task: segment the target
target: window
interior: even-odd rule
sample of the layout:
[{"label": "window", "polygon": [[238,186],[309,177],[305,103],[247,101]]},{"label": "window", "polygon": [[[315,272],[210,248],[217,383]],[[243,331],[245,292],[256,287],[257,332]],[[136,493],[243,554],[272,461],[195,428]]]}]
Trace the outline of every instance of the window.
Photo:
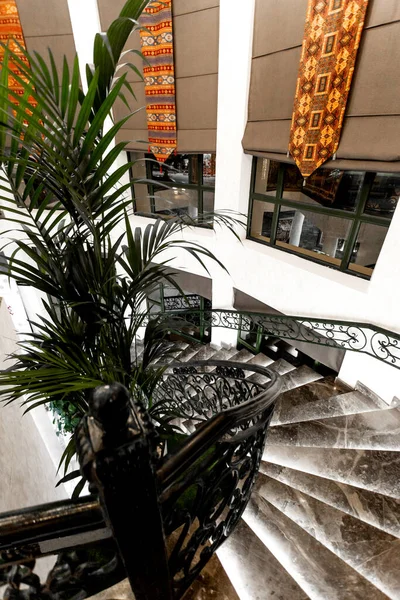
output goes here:
[{"label": "window", "polygon": [[215,154],[208,153],[202,154],[183,154],[171,155],[164,166],[157,163],[152,155],[131,153],[130,160],[135,162],[131,174],[134,179],[142,179],[144,183],[134,183],[133,188],[133,194],[135,202],[135,211],[165,217],[176,215],[188,215],[193,218],[214,210],[215,170]]},{"label": "window", "polygon": [[279,163],[265,158],[254,158],[248,229],[248,238],[288,251],[351,274],[369,278],[372,273],[385,239],[390,222],[400,196],[400,174],[376,173],[320,168],[305,181],[295,165]]}]

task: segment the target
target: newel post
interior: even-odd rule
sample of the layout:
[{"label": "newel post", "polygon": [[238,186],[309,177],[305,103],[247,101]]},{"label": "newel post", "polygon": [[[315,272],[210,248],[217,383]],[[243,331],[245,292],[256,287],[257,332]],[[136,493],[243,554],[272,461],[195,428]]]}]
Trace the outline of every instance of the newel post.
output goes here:
[{"label": "newel post", "polygon": [[76,438],[81,470],[90,483],[92,490],[98,492],[107,523],[112,531],[127,572],[136,600],[171,600],[172,596],[162,521],[159,505],[154,466],[155,456],[154,432],[146,412],[141,406],[130,402],[129,393],[123,385],[115,383],[96,388],[92,396],[89,415],[82,420],[76,432]]}]

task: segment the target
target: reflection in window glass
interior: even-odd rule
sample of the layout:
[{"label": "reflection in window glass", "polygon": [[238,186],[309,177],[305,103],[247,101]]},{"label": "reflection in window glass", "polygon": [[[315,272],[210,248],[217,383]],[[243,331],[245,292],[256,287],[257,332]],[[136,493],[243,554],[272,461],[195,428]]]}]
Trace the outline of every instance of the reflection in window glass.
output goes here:
[{"label": "reflection in window glass", "polygon": [[269,241],[271,234],[272,222],[274,210],[274,205],[272,204],[256,200],[254,200],[253,205],[251,228],[251,236]]},{"label": "reflection in window glass", "polygon": [[323,214],[319,214],[307,211],[281,206],[279,214],[276,238],[277,245],[283,245],[295,247],[310,252],[318,254],[318,258],[332,262],[329,258],[334,259],[339,263],[342,258],[346,239],[348,237],[352,221]]},{"label": "reflection in window glass", "polygon": [[[139,212],[151,213],[151,206],[149,193],[147,184],[143,183],[135,183],[133,188],[135,203],[135,210]],[[146,179],[146,163],[143,154],[135,153],[131,153],[130,159],[133,163],[131,175],[134,180]]]},{"label": "reflection in window glass", "polygon": [[167,189],[157,190],[154,197],[155,207],[155,213],[166,215],[184,215],[186,214],[193,218],[198,217],[198,195],[196,190],[186,189],[175,187]]},{"label": "reflection in window glass", "polygon": [[305,182],[298,169],[293,165],[287,165],[285,169],[284,181],[282,197],[287,200],[296,201],[312,205],[317,205],[350,211],[354,211],[359,193],[363,182],[364,173],[353,171],[342,171],[338,169],[319,169],[307,178]]},{"label": "reflection in window glass", "polygon": [[387,227],[366,223],[361,223],[355,246],[353,251],[349,268],[352,270],[365,274],[371,274],[374,268],[385,239],[387,232]]},{"label": "reflection in window glass", "polygon": [[378,216],[391,217],[397,205],[400,195],[400,175],[396,174],[380,173],[376,173],[368,199],[365,208],[365,213]]},{"label": "reflection in window glass", "polygon": [[215,187],[216,160],[216,154],[207,153],[203,155],[203,185],[210,187]]},{"label": "reflection in window glass", "polygon": [[214,192],[212,191],[203,191],[203,211],[206,212],[212,212],[214,209]]},{"label": "reflection in window glass", "polygon": [[280,163],[263,158],[258,158],[257,160],[255,184],[255,188],[254,190],[256,193],[265,194],[272,196],[276,196],[278,174]]},{"label": "reflection in window glass", "polygon": [[198,184],[198,166],[197,155],[185,154],[172,154],[162,166],[154,159],[150,158],[151,162],[151,178],[157,181],[168,184],[168,183],[185,184],[189,183],[194,184]]}]

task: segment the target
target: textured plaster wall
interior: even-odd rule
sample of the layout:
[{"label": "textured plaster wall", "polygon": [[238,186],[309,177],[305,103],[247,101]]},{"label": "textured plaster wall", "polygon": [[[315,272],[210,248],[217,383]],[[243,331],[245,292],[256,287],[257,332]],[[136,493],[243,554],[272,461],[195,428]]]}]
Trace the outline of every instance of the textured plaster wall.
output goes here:
[{"label": "textured plaster wall", "polygon": [[[65,491],[61,488],[55,488],[56,478],[56,469],[30,413],[23,417],[23,410],[16,404],[6,406],[0,403],[0,479],[1,483],[0,502],[0,513],[11,510],[61,499],[65,498]],[[9,366],[10,362],[5,362],[6,356],[16,348],[16,334],[6,302],[2,299],[0,307],[0,367]]]}]

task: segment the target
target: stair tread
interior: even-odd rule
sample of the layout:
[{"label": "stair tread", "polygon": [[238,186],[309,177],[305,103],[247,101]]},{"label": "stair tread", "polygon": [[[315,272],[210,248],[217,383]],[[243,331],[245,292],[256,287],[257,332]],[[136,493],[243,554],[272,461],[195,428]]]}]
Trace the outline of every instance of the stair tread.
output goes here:
[{"label": "stair tread", "polygon": [[321,411],[323,415],[327,414],[325,410],[326,404],[332,404],[335,409],[340,394],[348,392],[347,386],[337,382],[333,376],[328,376],[315,381],[309,382],[300,388],[296,388],[285,392],[279,397],[274,413],[271,425],[285,423],[298,422],[313,419],[315,414],[318,417]]},{"label": "stair tread", "polygon": [[[295,371],[295,367],[283,359],[279,359],[276,361],[272,361],[266,364],[265,359],[272,360],[262,354],[259,354],[254,357],[254,360],[249,361],[247,364],[253,364],[266,367],[270,370],[282,376],[291,371]],[[246,377],[249,381],[262,384],[266,383],[270,380],[263,375],[257,373],[247,374],[251,372],[246,372]]]},{"label": "stair tread", "polygon": [[308,596],[304,592],[292,578],[245,522],[241,520],[231,535],[218,550],[217,554],[237,593],[241,600],[289,600],[308,600]]},{"label": "stair tread", "polygon": [[290,390],[295,389],[304,385],[318,380],[324,377],[306,365],[303,365],[282,375],[281,377],[282,387],[282,393]]},{"label": "stair tread", "polygon": [[236,353],[232,356],[231,360],[234,362],[247,362],[251,361],[254,357],[254,356],[251,352],[244,348],[239,351],[236,350]]},{"label": "stair tread", "polygon": [[190,361],[202,361],[209,360],[215,355],[216,351],[216,350],[209,345],[205,345],[200,348],[190,359]]},{"label": "stair tread", "polygon": [[[260,496],[254,494],[243,516],[244,520],[307,594],[311,600],[353,600],[388,600],[385,595],[351,567],[293,521]],[[269,568],[267,563],[264,568]]]},{"label": "stair tread", "polygon": [[268,431],[268,443],[283,445],[334,448],[342,448],[388,450],[400,450],[400,411],[396,408],[391,409],[387,409],[336,417],[327,417],[323,419],[291,424],[276,425]]},{"label": "stair tread", "polygon": [[335,448],[319,448],[317,452],[314,448],[303,447],[271,446],[265,447],[263,461],[289,467],[294,469],[365,489],[394,498],[400,499],[400,453],[391,451],[358,450]]},{"label": "stair tread", "polygon": [[391,598],[395,598],[400,586],[400,540],[389,534],[320,501],[302,492],[276,480],[260,474],[255,487],[253,493],[263,498],[284,514],[369,581],[376,587]]},{"label": "stair tread", "polygon": [[[230,361],[232,360],[232,356],[237,352],[236,349],[225,349],[223,348],[219,350],[215,350],[215,352],[213,356],[212,355],[212,360]],[[215,367],[210,367],[206,370],[213,371],[217,368]]]},{"label": "stair tread", "polygon": [[400,501],[381,494],[347,484],[331,480],[326,478],[287,467],[269,463],[261,463],[260,472],[321,501],[386,532],[400,539]]}]

